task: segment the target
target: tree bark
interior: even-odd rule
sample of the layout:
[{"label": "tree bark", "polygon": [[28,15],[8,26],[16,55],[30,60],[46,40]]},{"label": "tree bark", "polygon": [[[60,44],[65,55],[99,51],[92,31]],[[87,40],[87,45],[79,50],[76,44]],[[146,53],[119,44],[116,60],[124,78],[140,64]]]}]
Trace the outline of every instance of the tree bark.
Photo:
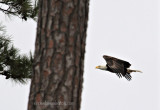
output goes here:
[{"label": "tree bark", "polygon": [[39,10],[37,30],[34,61],[33,68],[33,74],[30,91],[28,106],[28,110],[79,110],[80,108],[82,87],[83,80],[84,58],[85,51],[86,35],[88,16],[89,0],[40,0],[39,6]]}]

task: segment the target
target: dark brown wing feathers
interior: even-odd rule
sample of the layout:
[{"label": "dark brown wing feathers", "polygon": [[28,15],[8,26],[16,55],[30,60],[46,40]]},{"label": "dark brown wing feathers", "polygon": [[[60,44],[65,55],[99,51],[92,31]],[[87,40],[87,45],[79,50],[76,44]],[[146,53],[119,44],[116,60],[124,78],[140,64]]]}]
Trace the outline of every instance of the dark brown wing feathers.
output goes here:
[{"label": "dark brown wing feathers", "polygon": [[107,62],[107,66],[115,73],[116,73],[116,74],[120,79],[123,75],[127,80],[131,80],[131,76],[128,72],[127,74],[127,68],[128,68],[132,65],[128,62],[123,60],[113,57],[105,55],[103,57],[106,61]]},{"label": "dark brown wing feathers", "polygon": [[106,61],[108,63],[107,61],[113,60],[118,62],[124,65],[125,68],[128,68],[132,65],[128,62],[123,60],[113,57],[105,55],[103,55],[103,57]]}]

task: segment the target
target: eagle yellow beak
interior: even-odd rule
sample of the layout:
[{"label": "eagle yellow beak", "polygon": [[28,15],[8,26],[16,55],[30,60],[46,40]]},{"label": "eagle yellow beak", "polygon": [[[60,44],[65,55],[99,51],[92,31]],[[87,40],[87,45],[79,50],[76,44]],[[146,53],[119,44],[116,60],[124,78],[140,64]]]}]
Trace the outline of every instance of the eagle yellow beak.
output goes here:
[{"label": "eagle yellow beak", "polygon": [[96,69],[100,68],[98,67],[100,66],[96,66]]}]

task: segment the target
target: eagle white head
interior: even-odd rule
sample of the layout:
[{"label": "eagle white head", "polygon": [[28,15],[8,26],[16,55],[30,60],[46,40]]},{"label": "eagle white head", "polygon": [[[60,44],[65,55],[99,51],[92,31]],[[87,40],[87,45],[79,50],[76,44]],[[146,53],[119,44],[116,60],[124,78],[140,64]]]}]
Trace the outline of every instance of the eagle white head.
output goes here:
[{"label": "eagle white head", "polygon": [[105,66],[103,65],[98,65],[100,66],[96,66],[96,69],[106,70],[107,68],[105,64]]}]

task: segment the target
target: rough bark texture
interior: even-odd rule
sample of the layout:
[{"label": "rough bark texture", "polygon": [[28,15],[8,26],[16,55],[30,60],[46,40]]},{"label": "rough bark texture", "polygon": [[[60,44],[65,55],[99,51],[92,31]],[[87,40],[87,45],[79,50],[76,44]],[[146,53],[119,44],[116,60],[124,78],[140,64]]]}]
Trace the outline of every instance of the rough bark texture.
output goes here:
[{"label": "rough bark texture", "polygon": [[31,84],[29,100],[28,106],[28,110],[80,110],[83,75],[84,59],[86,36],[86,31],[87,27],[88,15],[89,0],[40,0],[39,9],[39,16],[35,48],[35,56],[33,68],[33,76]]}]

